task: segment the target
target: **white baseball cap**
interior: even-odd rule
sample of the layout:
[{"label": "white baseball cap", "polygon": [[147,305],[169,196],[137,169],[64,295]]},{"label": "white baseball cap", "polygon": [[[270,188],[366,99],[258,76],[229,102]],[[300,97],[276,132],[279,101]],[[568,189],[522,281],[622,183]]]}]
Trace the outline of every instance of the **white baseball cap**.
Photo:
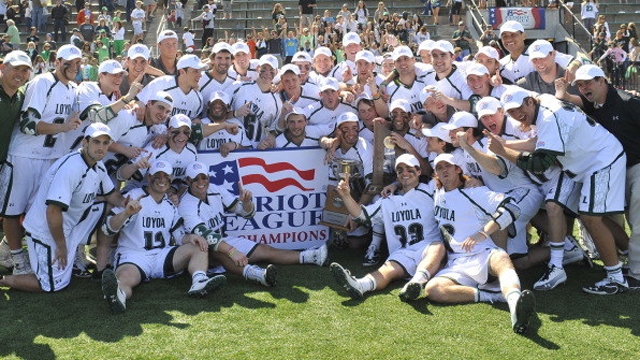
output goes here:
[{"label": "white baseball cap", "polygon": [[400,109],[408,113],[412,112],[411,111],[411,107],[408,101],[404,99],[397,99],[393,101],[392,101],[389,107],[389,112],[391,112],[396,109]]},{"label": "white baseball cap", "polygon": [[23,66],[27,66],[31,69],[33,69],[31,60],[29,56],[23,51],[15,50],[8,53],[4,58],[4,64],[8,64],[14,67]]},{"label": "white baseball cap", "polygon": [[431,51],[435,42],[435,41],[428,39],[430,40],[425,40],[422,42],[420,44],[418,48],[418,54],[423,50]]},{"label": "white baseball cap", "polygon": [[155,92],[152,92],[148,100],[149,101],[160,101],[165,103],[173,107],[173,99],[171,95],[165,91],[159,91]]},{"label": "white baseball cap", "polygon": [[358,33],[354,32],[347,32],[343,37],[342,43],[344,47],[345,47],[351,44],[361,44],[361,39]]},{"label": "white baseball cap", "polygon": [[486,75],[490,75],[488,69],[483,65],[479,63],[471,63],[465,70],[466,76],[473,75],[481,76]]},{"label": "white baseball cap", "polygon": [[480,48],[479,49],[475,57],[477,60],[477,55],[482,54],[488,57],[496,60],[499,61],[500,59],[498,51],[493,47],[491,46],[484,46]]},{"label": "white baseball cap", "polygon": [[505,32],[520,32],[524,33],[524,28],[522,24],[516,21],[512,20],[511,20],[502,24],[500,28],[500,35]]},{"label": "white baseball cap", "polygon": [[421,103],[424,104],[427,99],[432,96],[435,90],[437,90],[437,87],[433,85],[428,85],[423,88],[420,93],[419,96]]},{"label": "white baseball cap", "polygon": [[109,138],[113,139],[113,137],[111,133],[111,130],[107,125],[100,122],[96,122],[98,123],[93,123],[88,126],[84,131],[84,136],[87,137],[96,138],[100,136],[105,135],[109,136]]},{"label": "white baseball cap", "polygon": [[454,54],[454,48],[452,44],[448,41],[444,40],[438,40],[433,44],[432,51],[437,50],[447,53],[447,52],[453,54]]},{"label": "white baseball cap", "polygon": [[204,164],[200,162],[193,162],[186,167],[186,171],[185,174],[188,178],[193,179],[195,179],[198,175],[203,174],[208,176],[208,170],[205,164]]},{"label": "white baseball cap", "polygon": [[302,51],[297,51],[293,56],[291,61],[294,62],[303,62],[312,63],[312,59],[308,52]]},{"label": "white baseball cap", "polygon": [[452,143],[449,133],[450,132],[442,127],[446,124],[439,122],[441,123],[437,123],[434,127],[430,128],[422,128],[422,132],[424,136],[429,137],[436,137],[448,143]]},{"label": "white baseball cap", "polygon": [[475,104],[475,109],[479,119],[486,115],[493,115],[497,113],[499,109],[503,107],[499,100],[490,96],[488,96],[481,99]]},{"label": "white baseball cap", "polygon": [[246,54],[250,54],[250,50],[247,44],[243,42],[235,42],[231,47],[233,56],[234,54],[234,57],[237,53],[242,52]]},{"label": "white baseball cap", "polygon": [[370,64],[375,63],[375,55],[370,51],[366,50],[362,50],[357,53],[356,52],[355,61],[356,62],[359,60],[363,60]]},{"label": "white baseball cap", "polygon": [[178,36],[175,31],[169,30],[165,30],[160,33],[157,38],[157,42],[158,44],[167,39],[173,39],[178,40]]},{"label": "white baseball cap", "polygon": [[293,64],[286,64],[288,65],[284,65],[280,70],[280,76],[281,76],[288,72],[292,72],[296,75],[300,75],[301,73],[299,67]]},{"label": "white baseball cap", "polygon": [[327,77],[321,80],[319,88],[321,92],[330,89],[335,91],[339,91],[340,87],[338,80],[332,77]]},{"label": "white baseball cap", "polygon": [[521,107],[525,99],[529,97],[533,97],[534,94],[524,89],[517,86],[509,86],[506,91],[502,94],[501,98],[501,102],[505,111]]},{"label": "white baseball cap", "polygon": [[346,112],[338,116],[336,123],[336,127],[338,127],[342,124],[348,122],[359,122],[358,116],[351,112]]},{"label": "white baseball cap", "polygon": [[299,107],[293,107],[293,108],[290,112],[286,114],[284,120],[287,121],[290,116],[295,114],[296,115],[304,115],[306,118],[306,115],[303,109]]},{"label": "white baseball cap", "polygon": [[536,40],[529,46],[528,50],[529,58],[530,60],[547,57],[550,53],[554,51],[553,45],[549,42],[545,40]]},{"label": "white baseball cap", "polygon": [[98,71],[100,73],[118,74],[123,73],[127,74],[127,71],[123,69],[122,65],[118,61],[114,60],[104,60],[100,65]]},{"label": "white baseball cap", "polygon": [[418,160],[415,156],[411,154],[405,153],[396,158],[395,165],[396,168],[399,164],[405,164],[414,167],[420,167],[420,164]]},{"label": "white baseball cap", "polygon": [[576,82],[582,80],[591,80],[597,77],[605,77],[603,70],[599,67],[595,65],[588,64],[582,66],[577,70],[575,74],[575,78],[572,83],[572,86],[575,86]]},{"label": "white baseball cap", "polygon": [[63,59],[69,61],[76,59],[82,58],[82,54],[80,50],[76,46],[69,44],[67,44],[60,47],[57,52],[57,58],[59,59]]},{"label": "white baseball cap", "polygon": [[474,128],[478,127],[478,121],[476,117],[472,114],[468,112],[464,111],[459,111],[453,114],[453,115],[447,124],[443,125],[442,129],[448,130],[452,130],[460,128],[469,127]]},{"label": "white baseball cap", "polygon": [[216,100],[221,100],[224,104],[228,106],[229,105],[231,101],[231,97],[228,93],[220,91],[215,91],[212,95],[211,100],[210,98],[209,103],[211,103]]},{"label": "white baseball cap", "polygon": [[153,175],[159,172],[162,172],[168,175],[172,175],[173,173],[173,169],[172,165],[168,162],[163,160],[158,160],[154,161],[149,169],[148,174]]},{"label": "white baseball cap", "polygon": [[410,58],[414,58],[414,54],[408,46],[398,46],[393,50],[392,55],[392,59],[395,61],[404,56],[406,56]]},{"label": "white baseball cap", "polygon": [[133,44],[129,49],[127,53],[128,58],[133,59],[140,57],[145,58],[143,59],[148,60],[150,57],[150,51],[148,47],[146,45],[142,44]]},{"label": "white baseball cap", "polygon": [[204,70],[208,68],[208,64],[203,63],[196,55],[190,54],[188,55],[183,55],[178,61],[176,66],[177,70],[188,68],[192,68],[198,70]]},{"label": "white baseball cap", "polygon": [[322,55],[323,55],[331,58],[333,55],[331,51],[328,47],[323,46],[316,48],[314,51],[314,60],[317,56]]},{"label": "white baseball cap", "polygon": [[373,101],[373,99],[372,95],[365,91],[366,92],[363,92],[356,98],[355,103],[356,109],[359,105],[359,103],[363,100],[368,100]]},{"label": "white baseball cap", "polygon": [[270,54],[266,54],[262,56],[261,56],[258,63],[258,66],[268,65],[272,67],[274,70],[278,70],[278,59],[274,56]]},{"label": "white baseball cap", "polygon": [[454,155],[448,153],[444,153],[439,155],[434,159],[434,167],[436,167],[439,163],[443,161],[448,163],[452,165],[460,166],[460,165],[456,163]]},{"label": "white baseball cap", "polygon": [[216,54],[222,51],[226,51],[230,53],[232,53],[232,46],[225,42],[219,42],[215,44],[212,49],[212,54]]},{"label": "white baseball cap", "polygon": [[191,128],[191,122],[190,118],[186,115],[182,114],[174,114],[170,119],[169,123],[169,127],[172,128],[176,129],[185,126]]}]

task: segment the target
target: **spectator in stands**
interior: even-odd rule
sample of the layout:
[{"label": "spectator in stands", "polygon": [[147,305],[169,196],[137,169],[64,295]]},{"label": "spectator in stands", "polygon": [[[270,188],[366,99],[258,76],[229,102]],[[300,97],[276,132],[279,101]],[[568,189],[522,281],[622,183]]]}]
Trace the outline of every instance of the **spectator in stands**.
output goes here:
[{"label": "spectator in stands", "polygon": [[203,11],[200,15],[196,17],[191,19],[192,22],[201,21],[202,28],[203,28],[201,40],[201,44],[204,48],[207,38],[214,37],[214,27],[215,17],[211,11],[209,4],[204,5],[202,9]]},{"label": "spectator in stands", "polygon": [[92,42],[96,33],[96,30],[92,23],[90,19],[86,18],[84,24],[83,22],[80,26],[79,24],[79,30],[83,37],[84,41],[88,42]]},{"label": "spectator in stands", "polygon": [[76,18],[77,24],[84,24],[86,21],[86,19],[89,19],[91,24],[95,20],[90,7],[91,6],[90,2],[86,2],[83,9],[79,10]]},{"label": "spectator in stands", "polygon": [[131,42],[135,44],[138,39],[144,39],[144,31],[143,29],[146,17],[146,12],[142,7],[144,2],[140,1],[136,1],[135,5],[136,7],[130,12],[131,23],[133,27],[133,36]]},{"label": "spectator in stands", "polygon": [[66,26],[68,21],[69,11],[65,5],[63,5],[62,0],[56,0],[56,4],[51,10],[51,16],[53,20],[53,24],[54,38],[56,42],[66,42]]},{"label": "spectator in stands", "polygon": [[[595,31],[596,31],[595,35],[597,35],[601,32],[604,31],[606,34],[606,41],[610,40],[611,36],[610,30],[607,22],[606,19],[605,15],[599,15],[597,19],[597,21],[594,25]],[[604,26],[604,30],[599,27]]]},{"label": "spectator in stands", "polygon": [[222,0],[221,3],[222,1],[223,18],[226,19],[232,19],[232,10],[233,0]]},{"label": "spectator in stands", "polygon": [[584,0],[581,4],[581,12],[580,16],[584,26],[589,32],[592,32],[596,21],[596,16],[599,12],[597,3],[593,0]]},{"label": "spectator in stands", "polygon": [[280,17],[280,15],[285,16],[286,16],[286,12],[285,9],[282,4],[278,2],[279,3],[275,3],[272,12],[272,18],[275,24],[277,23]]},{"label": "spectator in stands", "polygon": [[[8,19],[10,20],[6,20],[7,29],[5,34],[9,36],[9,42],[15,44],[20,44],[21,40],[20,39],[20,33],[16,25],[14,20]],[[4,41],[4,36],[3,39]]]},{"label": "spectator in stands", "polygon": [[32,25],[36,27],[38,32],[44,31],[44,25],[45,25],[43,13],[46,6],[46,2],[44,7],[42,1],[31,1],[31,11]]},{"label": "spectator in stands", "polygon": [[471,43],[473,39],[469,31],[466,27],[464,21],[458,21],[458,29],[453,33],[452,38],[453,42],[456,47],[460,47],[462,51],[462,56],[463,58],[471,54]]},{"label": "spectator in stands", "polygon": [[316,0],[299,0],[298,4],[299,6],[300,23],[300,27],[307,26],[305,27],[310,27],[313,21],[314,16],[314,9],[316,6]]},{"label": "spectator in stands", "polygon": [[47,42],[45,42],[43,46],[43,50],[42,51],[39,55],[43,58],[45,62],[49,60],[52,49],[51,44]]},{"label": "spectator in stands", "polygon": [[157,58],[152,58],[150,61],[151,66],[156,68],[168,75],[174,75],[177,73],[176,66],[177,62],[176,55],[179,47],[177,34],[171,30],[166,30],[161,32],[157,39],[159,54]]},{"label": "spectator in stands", "polygon": [[497,34],[495,33],[492,25],[487,25],[479,40],[480,40],[483,46],[488,46],[491,41],[497,41],[499,38]]}]

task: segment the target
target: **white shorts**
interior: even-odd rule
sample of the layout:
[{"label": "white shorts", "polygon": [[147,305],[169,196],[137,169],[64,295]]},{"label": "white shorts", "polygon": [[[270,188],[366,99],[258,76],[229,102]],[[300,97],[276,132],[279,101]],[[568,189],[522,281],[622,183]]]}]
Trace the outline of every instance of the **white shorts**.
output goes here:
[{"label": "white shorts", "polygon": [[179,246],[168,246],[168,247],[149,250],[135,250],[123,248],[118,248],[116,252],[116,267],[126,264],[133,264],[140,270],[143,281],[147,281],[158,278],[169,278],[181,273],[174,272],[172,263],[174,254]]},{"label": "white shorts", "polygon": [[40,186],[42,179],[55,160],[47,159],[33,159],[10,155],[8,155],[7,160],[0,171],[0,179],[9,179],[6,192],[0,192],[0,215],[4,217],[17,217],[26,213],[31,206]]},{"label": "white shorts", "polygon": [[258,244],[248,239],[240,237],[227,237],[223,239],[224,241],[235,248],[240,252],[244,254],[248,257],[250,257],[253,251],[257,248]]},{"label": "white shorts", "polygon": [[53,238],[49,236],[38,236],[33,238],[31,234],[27,234],[26,237],[31,267],[37,278],[43,291],[48,292],[53,292],[62,290],[69,285],[72,275],[73,265],[76,254],[76,249],[83,240],[70,234],[66,239],[67,245],[67,265],[64,269],[60,269],[57,263],[53,263],[57,247]]},{"label": "white shorts", "polygon": [[134,35],[141,35],[144,33],[143,30],[143,26],[142,22],[136,21],[134,22],[132,22],[133,30]]},{"label": "white shorts", "polygon": [[490,248],[473,255],[466,256],[454,254],[454,257],[450,257],[444,268],[435,275],[437,277],[445,277],[461,285],[473,287],[487,283],[489,276],[489,263],[491,256],[497,252],[504,252],[504,250],[497,248]]},{"label": "white shorts", "polygon": [[418,265],[422,259],[424,253],[431,244],[442,244],[438,241],[431,242],[425,241],[421,241],[421,242],[413,244],[405,248],[394,251],[386,260],[395,262],[401,266],[409,277],[412,277],[415,273]]},{"label": "white shorts", "polygon": [[505,193],[505,196],[512,197],[521,211],[520,215],[513,224],[515,230],[515,234],[510,234],[507,245],[507,250],[508,254],[525,254],[528,252],[527,235],[527,225],[532,218],[537,214],[543,201],[543,194],[534,186],[531,186],[514,189]]},{"label": "white shorts", "polygon": [[577,216],[578,210],[578,205],[580,197],[580,186],[566,174],[560,171],[554,174],[556,175],[548,181],[542,184],[541,187],[545,196],[545,202],[553,202],[559,204],[566,210],[570,212],[573,216]]},{"label": "white shorts", "polygon": [[624,212],[625,200],[626,164],[626,157],[623,153],[609,166],[599,170],[586,177],[580,192],[580,197],[579,210],[580,214],[601,216],[622,213]]}]

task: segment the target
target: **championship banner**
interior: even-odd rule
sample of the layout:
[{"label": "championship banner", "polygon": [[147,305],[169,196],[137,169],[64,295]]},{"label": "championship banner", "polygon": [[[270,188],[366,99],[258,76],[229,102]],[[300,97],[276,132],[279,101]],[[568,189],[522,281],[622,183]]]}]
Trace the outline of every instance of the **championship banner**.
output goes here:
[{"label": "championship banner", "polygon": [[252,150],[233,151],[226,157],[222,157],[219,152],[200,152],[197,160],[209,166],[210,182],[225,188],[237,196],[239,182],[243,188],[252,192],[256,209],[256,215],[249,220],[236,215],[229,215],[225,217],[227,235],[247,238],[257,243],[269,245],[281,249],[302,249],[320,246],[329,239],[329,231],[327,227],[319,224],[326,198],[328,178],[328,166],[323,163],[325,151],[319,148],[304,148],[300,149],[285,149],[258,151]]},{"label": "championship banner", "polygon": [[545,29],[546,25],[545,18],[545,8],[524,8],[503,7],[499,8],[489,8],[489,23],[495,27],[493,28],[499,28],[504,22],[512,20],[516,21],[522,24],[525,29]]}]

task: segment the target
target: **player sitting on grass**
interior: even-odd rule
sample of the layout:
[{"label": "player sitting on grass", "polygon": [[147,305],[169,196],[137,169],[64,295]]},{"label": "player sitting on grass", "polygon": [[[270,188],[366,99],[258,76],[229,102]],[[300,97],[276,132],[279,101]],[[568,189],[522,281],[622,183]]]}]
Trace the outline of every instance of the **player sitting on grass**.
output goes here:
[{"label": "player sitting on grass", "polygon": [[239,198],[221,187],[210,184],[208,167],[197,161],[187,166],[186,174],[189,188],[182,198],[178,210],[183,219],[186,230],[205,238],[210,246],[210,259],[224,267],[229,272],[243,276],[248,280],[253,280],[266,286],[276,286],[276,268],[271,264],[264,268],[253,264],[259,262],[270,262],[278,264],[315,264],[322,267],[327,258],[327,248],[325,244],[319,248],[300,251],[277,249],[267,245],[259,244],[245,238],[237,237],[228,237],[224,232],[224,221],[223,217],[225,213],[234,213],[247,218],[253,217],[255,210],[251,192],[239,187]]},{"label": "player sitting on grass", "polygon": [[421,172],[418,159],[410,154],[403,154],[396,159],[395,166],[398,181],[401,187],[399,194],[380,199],[371,205],[365,206],[360,205],[351,197],[348,176],[338,184],[337,190],[354,221],[371,226],[377,223],[384,225],[390,255],[386,262],[375,271],[361,278],[356,278],[336,262],[331,264],[331,270],[337,282],[348,291],[352,299],[361,299],[365,292],[384,289],[391,281],[414,275],[418,264],[423,257],[430,259],[430,265],[424,270],[434,274],[439,269],[445,253],[433,211],[433,188],[419,182]]},{"label": "player sitting on grass", "polygon": [[129,199],[125,207],[114,208],[101,229],[109,236],[119,233],[118,246],[116,253],[116,270],[105,269],[102,278],[102,291],[114,314],[126,311],[126,299],[132,296],[134,287],[142,282],[155,278],[170,278],[181,274],[184,270],[188,270],[192,277],[192,285],[188,292],[189,297],[202,297],[224,285],[226,278],[222,275],[209,278],[206,274],[208,263],[208,244],[203,237],[193,234],[185,234],[181,218],[176,207],[168,199],[167,192],[171,186],[173,169],[167,161],[155,160],[147,175],[149,185],[131,190],[127,195]]}]

